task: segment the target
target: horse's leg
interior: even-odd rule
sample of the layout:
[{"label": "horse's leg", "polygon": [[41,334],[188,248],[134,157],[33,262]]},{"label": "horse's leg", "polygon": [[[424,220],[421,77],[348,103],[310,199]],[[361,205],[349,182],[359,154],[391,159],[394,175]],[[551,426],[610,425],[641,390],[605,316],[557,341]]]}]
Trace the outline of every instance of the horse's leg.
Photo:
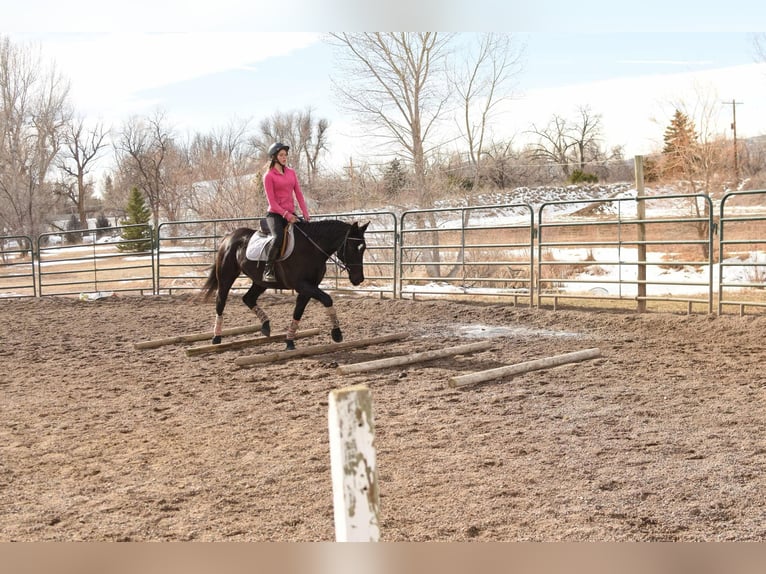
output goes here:
[{"label": "horse's leg", "polygon": [[332,303],[332,300],[330,300],[330,306],[325,306],[325,310],[332,326],[331,334],[333,341],[337,342],[341,342],[343,339],[343,337],[336,311]]},{"label": "horse's leg", "polygon": [[268,316],[264,310],[258,305],[257,301],[259,297],[267,288],[253,283],[247,293],[243,296],[243,300],[250,310],[255,313],[258,318],[261,322],[261,333],[266,337],[270,336],[270,321]]},{"label": "horse's leg", "polygon": [[296,302],[294,308],[292,320],[286,334],[286,350],[292,350],[296,349],[294,340],[301,320],[306,307],[312,295],[299,291],[296,297]]},{"label": "horse's leg", "polygon": [[234,258],[228,256],[228,253],[220,265],[218,271],[218,285],[216,297],[216,316],[214,328],[214,334],[212,340],[212,344],[220,344],[222,340],[223,320],[223,314],[230,289],[239,275],[239,268]]},{"label": "horse's leg", "polygon": [[[313,285],[303,285],[299,293],[299,299],[301,296],[305,297],[305,302],[303,302],[298,319],[302,316],[303,310],[311,297],[320,302],[324,307],[332,326],[331,331],[331,337],[334,342],[341,342],[343,337],[336,311],[333,305],[333,300],[330,295]],[[296,300],[295,312],[298,311],[300,300]]]}]

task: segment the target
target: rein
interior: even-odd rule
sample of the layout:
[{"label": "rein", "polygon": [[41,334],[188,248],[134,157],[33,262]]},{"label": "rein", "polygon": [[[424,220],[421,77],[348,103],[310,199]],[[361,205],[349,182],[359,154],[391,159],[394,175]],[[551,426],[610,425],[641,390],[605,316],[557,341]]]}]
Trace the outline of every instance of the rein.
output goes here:
[{"label": "rein", "polygon": [[[341,270],[348,272],[349,268],[344,262],[340,260],[333,254],[329,254],[323,250],[320,246],[299,227],[291,224],[318,250],[330,260],[334,262]],[[349,238],[350,231],[350,227],[346,232],[342,244],[334,251],[338,252],[342,247],[345,256],[346,244],[349,239],[357,239],[355,238]]]}]

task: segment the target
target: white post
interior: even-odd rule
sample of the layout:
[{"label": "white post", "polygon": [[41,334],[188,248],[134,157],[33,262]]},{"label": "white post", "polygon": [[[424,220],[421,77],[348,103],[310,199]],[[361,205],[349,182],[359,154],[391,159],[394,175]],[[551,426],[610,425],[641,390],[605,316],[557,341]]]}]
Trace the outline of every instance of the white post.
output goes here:
[{"label": "white post", "polygon": [[374,426],[371,394],[366,386],[360,385],[330,391],[329,396],[329,409],[328,420],[336,536],[336,542],[376,542],[379,538],[378,512],[379,508],[379,496],[374,445]]}]

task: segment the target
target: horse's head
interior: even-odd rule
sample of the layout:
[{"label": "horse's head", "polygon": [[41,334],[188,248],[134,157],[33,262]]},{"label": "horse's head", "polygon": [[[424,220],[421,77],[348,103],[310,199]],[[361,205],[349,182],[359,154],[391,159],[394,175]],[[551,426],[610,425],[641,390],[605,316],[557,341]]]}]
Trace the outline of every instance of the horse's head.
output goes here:
[{"label": "horse's head", "polygon": [[354,222],[349,229],[344,242],[337,252],[338,257],[346,267],[350,282],[355,286],[361,284],[364,280],[363,258],[366,247],[364,236],[365,231],[369,224],[368,222],[360,226],[357,222]]}]

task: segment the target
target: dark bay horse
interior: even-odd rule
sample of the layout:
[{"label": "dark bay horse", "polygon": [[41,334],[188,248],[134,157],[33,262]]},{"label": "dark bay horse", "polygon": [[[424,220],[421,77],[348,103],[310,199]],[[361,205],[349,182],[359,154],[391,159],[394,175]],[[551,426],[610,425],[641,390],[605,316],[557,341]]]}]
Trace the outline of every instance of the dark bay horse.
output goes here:
[{"label": "dark bay horse", "polygon": [[285,259],[275,263],[277,283],[263,283],[262,277],[265,262],[248,260],[245,255],[248,243],[255,230],[248,228],[239,228],[226,235],[219,246],[214,265],[202,290],[203,300],[209,300],[213,292],[216,292],[216,318],[212,343],[219,344],[222,338],[223,314],[229,292],[236,279],[243,273],[254,281],[242,300],[261,320],[261,333],[266,336],[270,336],[270,319],[256,301],[267,288],[294,290],[297,294],[292,319],[287,330],[286,349],[295,349],[294,337],[305,309],[311,298],[318,300],[324,307],[332,324],[331,337],[336,342],[341,342],[343,338],[332,298],[318,287],[325,275],[327,260],[334,256],[347,273],[351,283],[356,286],[364,281],[363,258],[366,247],[364,234],[369,222],[362,225],[335,220],[321,220],[309,222],[300,221],[294,224],[294,245],[292,253]]}]

